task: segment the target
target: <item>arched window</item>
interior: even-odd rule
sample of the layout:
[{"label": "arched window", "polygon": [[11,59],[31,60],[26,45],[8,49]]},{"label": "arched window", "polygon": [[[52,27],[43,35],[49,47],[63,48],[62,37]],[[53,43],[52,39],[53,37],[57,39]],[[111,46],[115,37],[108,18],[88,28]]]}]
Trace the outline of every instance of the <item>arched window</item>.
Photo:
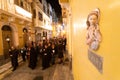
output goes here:
[{"label": "arched window", "polygon": [[23,32],[26,33],[29,31],[25,28],[23,28]]}]

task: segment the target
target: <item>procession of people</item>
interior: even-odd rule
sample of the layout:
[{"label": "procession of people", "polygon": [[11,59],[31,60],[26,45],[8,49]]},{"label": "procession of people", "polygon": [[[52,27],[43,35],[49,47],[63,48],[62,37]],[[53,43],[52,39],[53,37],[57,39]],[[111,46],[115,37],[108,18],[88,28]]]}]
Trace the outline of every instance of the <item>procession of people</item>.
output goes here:
[{"label": "procession of people", "polygon": [[13,46],[11,48],[9,51],[11,58],[11,62],[13,67],[13,71],[16,70],[16,69],[18,65],[18,56],[20,55],[25,63],[27,59],[28,65],[28,67],[32,69],[35,69],[38,63],[39,64],[40,64],[38,60],[41,60],[42,64],[41,65],[43,70],[57,63],[61,64],[62,62],[63,64],[64,54],[66,50],[66,38],[52,38],[48,40],[48,39],[41,40],[37,42],[33,42],[33,41],[30,43],[24,46],[22,47],[24,48],[18,49]]}]

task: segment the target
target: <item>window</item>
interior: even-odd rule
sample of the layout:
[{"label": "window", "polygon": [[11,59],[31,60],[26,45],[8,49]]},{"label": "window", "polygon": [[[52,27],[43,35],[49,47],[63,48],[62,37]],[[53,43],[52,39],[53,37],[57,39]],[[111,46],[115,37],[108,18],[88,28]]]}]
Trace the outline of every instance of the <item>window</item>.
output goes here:
[{"label": "window", "polygon": [[45,13],[45,5],[43,5],[43,10]]},{"label": "window", "polygon": [[43,37],[47,37],[47,32],[43,31]]},{"label": "window", "polygon": [[44,24],[46,24],[46,20],[44,20]]},{"label": "window", "polygon": [[38,14],[39,20],[43,21],[43,17],[41,13],[39,11]]},{"label": "window", "polygon": [[23,2],[21,0],[20,5],[22,8],[23,6]]},{"label": "window", "polygon": [[26,33],[29,31],[25,28],[23,28],[23,32]]},{"label": "window", "polygon": [[47,12],[48,16],[50,16],[50,12],[48,8]]},{"label": "window", "polygon": [[38,0],[41,2],[42,4],[42,0]]},{"label": "window", "polygon": [[36,10],[34,8],[33,13],[33,18],[36,18]]},{"label": "window", "polygon": [[20,5],[19,4],[18,0],[14,0],[14,2],[16,5]]},{"label": "window", "polygon": [[52,17],[52,12],[50,10],[50,14]]}]

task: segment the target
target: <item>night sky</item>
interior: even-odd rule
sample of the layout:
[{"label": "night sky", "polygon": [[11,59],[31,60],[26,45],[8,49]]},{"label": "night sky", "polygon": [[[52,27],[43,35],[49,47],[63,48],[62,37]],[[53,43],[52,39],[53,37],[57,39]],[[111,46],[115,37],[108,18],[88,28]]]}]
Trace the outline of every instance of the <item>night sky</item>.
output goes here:
[{"label": "night sky", "polygon": [[52,8],[54,8],[57,16],[59,19],[61,16],[61,7],[58,0],[47,0],[47,2],[51,4]]}]

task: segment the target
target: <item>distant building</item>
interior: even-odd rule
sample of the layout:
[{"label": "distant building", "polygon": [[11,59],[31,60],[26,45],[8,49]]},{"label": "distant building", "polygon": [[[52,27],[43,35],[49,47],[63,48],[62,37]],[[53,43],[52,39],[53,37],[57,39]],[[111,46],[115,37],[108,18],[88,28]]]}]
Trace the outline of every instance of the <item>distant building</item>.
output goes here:
[{"label": "distant building", "polygon": [[53,32],[52,27],[52,9],[51,5],[46,2],[46,0],[36,0],[34,1],[32,7],[33,5],[33,22],[35,29],[35,37],[36,41],[42,40],[43,38],[47,38],[48,39],[52,37],[52,30]]}]

